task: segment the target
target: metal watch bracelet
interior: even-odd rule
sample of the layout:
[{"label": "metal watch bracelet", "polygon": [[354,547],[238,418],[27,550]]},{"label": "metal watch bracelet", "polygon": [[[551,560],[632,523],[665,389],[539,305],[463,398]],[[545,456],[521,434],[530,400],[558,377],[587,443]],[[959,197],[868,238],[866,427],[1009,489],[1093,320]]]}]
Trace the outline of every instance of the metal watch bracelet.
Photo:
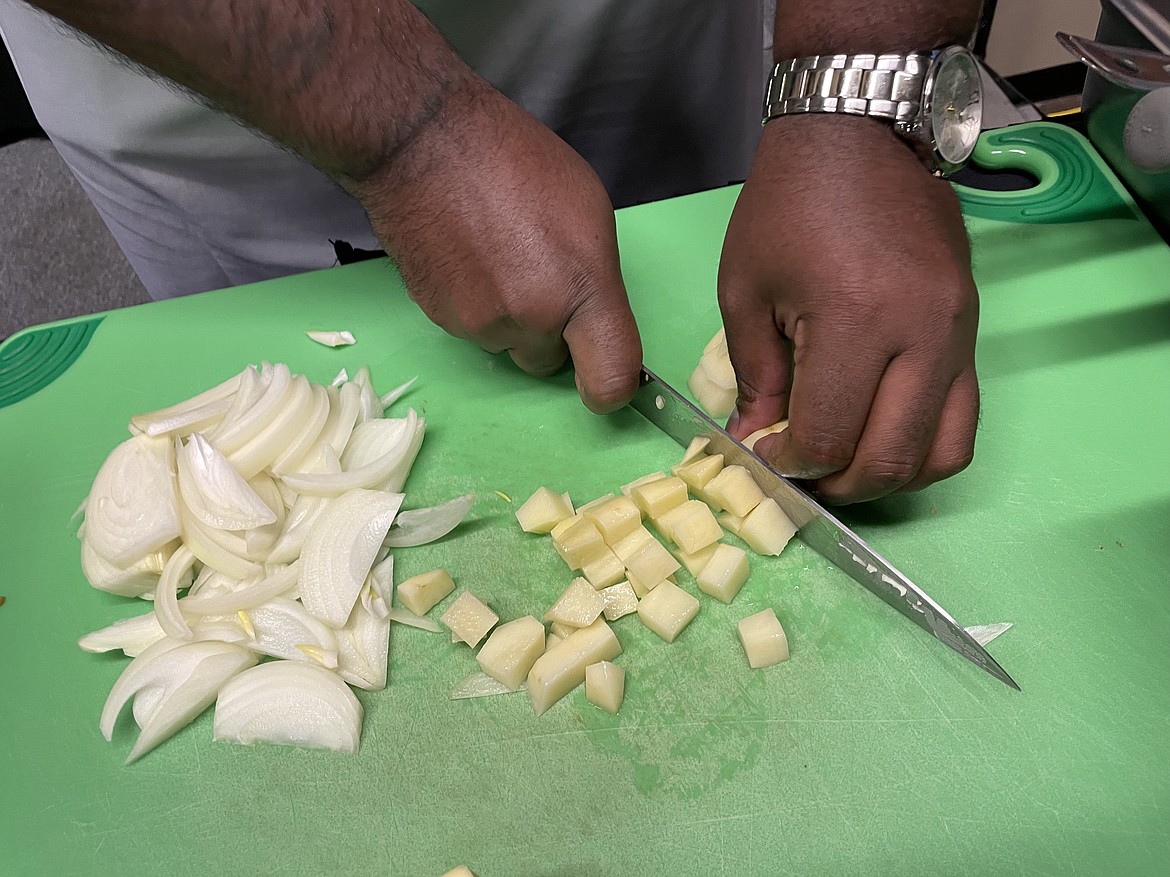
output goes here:
[{"label": "metal watch bracelet", "polygon": [[770,79],[763,115],[763,123],[779,116],[803,113],[839,113],[883,118],[903,123],[912,121],[919,113],[925,78],[931,63],[929,54],[895,54],[819,55],[786,60],[776,65]]}]

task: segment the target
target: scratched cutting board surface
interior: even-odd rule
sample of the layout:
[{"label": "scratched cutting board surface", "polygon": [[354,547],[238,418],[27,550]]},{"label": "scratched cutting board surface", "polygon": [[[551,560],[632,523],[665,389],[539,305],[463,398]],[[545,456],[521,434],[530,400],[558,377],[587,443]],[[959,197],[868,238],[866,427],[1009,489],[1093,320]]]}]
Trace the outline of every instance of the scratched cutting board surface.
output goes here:
[{"label": "scratched cutting board surface", "polygon": [[[980,161],[1024,165],[1042,180],[1037,190],[1005,194],[964,193],[983,305],[979,360],[984,396],[977,460],[963,475],[927,491],[848,512],[847,520],[965,624],[1015,623],[990,649],[1024,689],[1016,693],[951,653],[797,542],[778,559],[753,559],[753,577],[731,607],[704,600],[699,618],[669,647],[629,617],[616,623],[629,690],[620,716],[600,712],[577,691],[537,720],[525,694],[452,702],[449,690],[476,668],[470,652],[441,635],[395,627],[387,690],[360,694],[367,720],[358,756],[213,743],[208,713],[137,764],[121,765],[134,737],[126,716],[108,745],[96,729],[102,702],[127,659],[81,653],[76,637],[145,608],[87,587],[69,519],[132,413],[168,404],[265,358],[327,382],[341,366],[368,364],[382,389],[419,373],[418,387],[404,402],[426,413],[428,437],[407,489],[410,506],[477,491],[473,520],[440,544],[398,552],[397,579],[441,565],[507,617],[541,612],[571,579],[545,540],[520,533],[499,490],[519,499],[545,484],[586,500],[675,461],[680,450],[632,412],[597,419],[577,403],[569,377],[542,382],[431,327],[413,308],[386,263],[368,263],[31,330],[0,346],[0,702],[0,870],[7,874],[374,873],[428,877],[465,862],[482,877],[607,877],[615,875],[1158,873],[1170,856],[1170,636],[1170,255],[1079,137],[1042,124],[985,136]],[[719,321],[713,291],[721,238],[736,192],[726,189],[619,213],[623,266],[651,365],[680,387]],[[765,671],[749,671],[735,636],[735,620],[772,605],[789,631],[791,662]],[[304,339],[308,328],[352,328],[359,343],[329,351]]]}]

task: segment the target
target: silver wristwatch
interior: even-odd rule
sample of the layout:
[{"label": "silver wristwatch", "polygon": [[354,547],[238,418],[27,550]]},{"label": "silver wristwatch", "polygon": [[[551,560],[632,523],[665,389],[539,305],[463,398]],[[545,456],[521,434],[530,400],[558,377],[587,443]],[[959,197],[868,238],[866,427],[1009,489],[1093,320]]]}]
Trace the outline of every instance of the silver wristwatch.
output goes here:
[{"label": "silver wristwatch", "polygon": [[965,165],[974,150],[982,126],[982,92],[979,68],[973,55],[963,47],[951,46],[932,53],[891,54],[823,55],[786,60],[776,65],[769,80],[763,122],[782,116],[805,113],[834,113],[874,117],[892,121],[895,131],[915,147],[933,174],[946,177]]}]

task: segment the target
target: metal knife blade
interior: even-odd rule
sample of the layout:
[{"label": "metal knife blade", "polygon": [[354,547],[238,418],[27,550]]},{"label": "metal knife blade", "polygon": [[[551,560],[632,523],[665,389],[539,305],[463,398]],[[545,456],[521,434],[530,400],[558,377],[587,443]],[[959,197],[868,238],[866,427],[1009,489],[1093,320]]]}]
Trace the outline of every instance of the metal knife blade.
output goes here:
[{"label": "metal knife blade", "polygon": [[779,474],[648,369],[642,368],[640,386],[630,406],[685,448],[696,436],[709,439],[708,452],[724,454],[725,464],[741,465],[751,473],[766,495],[771,496],[798,528],[803,541],[859,583],[954,651],[1013,688],[1020,688],[982,646],[937,603],[802,489]]}]

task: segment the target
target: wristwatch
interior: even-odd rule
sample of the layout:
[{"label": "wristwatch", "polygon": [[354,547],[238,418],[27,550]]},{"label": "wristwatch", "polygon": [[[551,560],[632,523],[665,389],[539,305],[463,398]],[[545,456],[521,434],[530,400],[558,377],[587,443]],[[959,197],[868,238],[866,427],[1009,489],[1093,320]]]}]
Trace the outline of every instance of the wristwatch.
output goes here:
[{"label": "wristwatch", "polygon": [[894,130],[913,146],[933,174],[945,178],[965,165],[974,150],[982,125],[982,93],[980,73],[974,56],[963,46],[950,46],[930,53],[833,55],[820,55],[786,60],[776,65],[769,79],[763,122],[787,115],[807,113],[828,113],[864,116],[893,121]]}]

